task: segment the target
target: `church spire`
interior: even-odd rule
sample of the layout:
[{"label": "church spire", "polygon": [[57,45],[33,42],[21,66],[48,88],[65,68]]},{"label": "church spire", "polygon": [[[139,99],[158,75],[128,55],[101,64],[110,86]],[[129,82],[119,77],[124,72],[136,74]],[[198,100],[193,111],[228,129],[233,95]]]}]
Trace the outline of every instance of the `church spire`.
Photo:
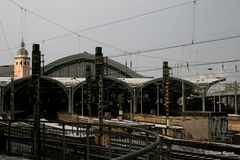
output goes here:
[{"label": "church spire", "polygon": [[22,48],[26,47],[25,46],[25,44],[22,36],[21,47]]},{"label": "church spire", "polygon": [[25,48],[25,44],[23,38],[22,39],[21,44],[21,48],[18,50],[17,55],[26,56],[28,56],[28,53],[26,49]]}]

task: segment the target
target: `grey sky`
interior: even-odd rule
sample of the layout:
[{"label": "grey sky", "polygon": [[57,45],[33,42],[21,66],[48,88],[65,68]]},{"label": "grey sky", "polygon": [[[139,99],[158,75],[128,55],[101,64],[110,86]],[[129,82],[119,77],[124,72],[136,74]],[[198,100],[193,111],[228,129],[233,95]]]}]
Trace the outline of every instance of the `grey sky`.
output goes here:
[{"label": "grey sky", "polygon": [[[140,17],[126,21],[79,33],[80,34],[113,46],[128,52],[132,52],[165,47],[184,44],[192,42],[193,32],[193,2],[185,5]],[[132,69],[137,71],[141,74],[147,76],[162,77],[162,72],[157,68],[162,68],[162,60],[168,60],[170,66],[174,67],[173,72],[174,76],[182,77],[191,76],[210,76],[214,77],[224,75],[229,81],[238,80],[240,77],[240,62],[222,63],[211,65],[191,66],[200,63],[222,62],[236,60],[240,60],[240,38],[233,39],[209,43],[164,50],[114,58],[113,59],[123,64],[132,62]],[[191,2],[191,0],[84,0],[36,0],[32,1],[28,0],[13,0],[28,10],[48,19],[72,31],[76,31],[130,17],[180,4],[186,2]],[[20,45],[22,34],[27,44],[35,42],[40,43],[47,64],[57,59],[70,55],[85,51],[93,53],[96,46],[102,46],[104,55],[109,57],[125,53],[101,44],[88,40],[81,36],[72,35],[47,41],[47,39],[57,36],[65,34],[69,32],[34,15],[27,11],[22,10],[8,0],[0,0],[0,19],[13,56],[15,56],[18,48],[13,48]],[[240,11],[240,0],[198,0],[195,6],[195,15],[194,42],[202,41],[220,38],[240,35],[240,23],[239,19]],[[0,65],[12,64],[13,59],[7,46],[4,38],[2,30],[0,30]],[[31,56],[31,45],[26,46]],[[212,67],[212,71],[207,69]],[[185,67],[188,63],[189,68]],[[148,71],[143,72],[143,70],[152,70]]]}]

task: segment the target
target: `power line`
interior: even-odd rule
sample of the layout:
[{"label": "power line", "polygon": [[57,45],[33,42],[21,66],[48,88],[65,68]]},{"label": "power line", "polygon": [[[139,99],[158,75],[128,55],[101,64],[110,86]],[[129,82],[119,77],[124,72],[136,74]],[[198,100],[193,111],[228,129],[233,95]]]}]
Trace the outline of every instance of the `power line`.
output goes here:
[{"label": "power line", "polygon": [[0,22],[1,26],[0,24],[2,32],[7,46],[10,54],[11,54],[12,59],[13,57],[13,55],[9,46],[9,44],[7,40],[6,35],[4,31],[4,30],[1,20]]},{"label": "power line", "polygon": [[[14,1],[12,0],[8,0],[18,7],[25,10],[27,12],[35,16],[52,24],[64,30],[70,32],[68,33],[72,33],[70,35],[74,34],[75,35],[80,36],[86,39],[91,41],[96,42],[103,45],[113,49],[119,50],[120,51],[126,53],[126,51],[124,50],[111,45],[103,42],[101,42],[92,38],[82,35],[78,34],[78,33],[73,31],[70,29],[66,28],[66,27],[55,22],[51,20],[36,13],[23,7]],[[45,41],[46,43],[46,40]]]},{"label": "power line", "polygon": [[156,59],[157,58],[158,59],[170,61],[181,62],[185,62],[185,63],[188,61],[176,60],[177,59],[164,58],[156,56],[147,55],[139,54],[139,56],[151,58]]},{"label": "power line", "polygon": [[[50,20],[35,13],[29,10],[27,11],[30,13],[51,23],[70,32],[70,33],[65,34],[49,38],[45,39],[44,41],[46,42],[51,40],[55,40],[56,39],[61,38],[72,35],[72,34],[76,34],[79,36],[81,36],[76,33],[78,33],[104,27],[107,26],[119,23],[131,20],[141,17],[153,14],[167,10],[175,8],[193,3],[195,3],[195,0],[194,1],[190,1],[178,4],[164,8],[148,12],[147,12],[133,16],[121,19],[106,23],[98,25],[91,27],[86,28],[75,32],[68,29]],[[82,36],[86,39],[99,43],[114,49],[118,50],[122,52],[126,53],[128,52],[123,50],[108,44],[101,42],[85,36],[81,35]],[[23,10],[24,8],[20,5],[14,1],[12,0],[8,0],[11,2],[15,5],[22,9]],[[25,10],[26,12],[26,9]]]},{"label": "power line", "polygon": [[[215,62],[202,63],[196,64],[188,64],[188,67],[193,67],[200,66],[211,65],[220,64],[225,63],[223,64],[229,63],[240,62],[240,59],[235,60],[223,61],[219,62],[221,61]],[[160,66],[159,68],[145,69],[141,70],[137,70],[137,72],[145,72],[158,70],[162,70],[162,69]],[[170,68],[180,68],[178,67],[182,68],[187,67],[187,63],[186,65],[182,65],[177,67],[175,66]]]},{"label": "power line", "polygon": [[171,49],[182,47],[190,46],[202,44],[214,42],[227,40],[232,39],[240,38],[240,35],[235,35],[237,36],[232,36],[220,38],[208,40],[188,43],[177,45],[170,46],[159,48],[150,49],[146,50],[139,50],[135,52],[130,52],[127,54],[122,54],[110,56],[108,57],[113,58],[125,56],[132,55],[145,53],[158,51],[162,50],[166,50]]},{"label": "power line", "polygon": [[[235,73],[240,74],[240,72],[228,71],[230,72],[225,72],[223,73],[228,75],[228,77],[234,77],[239,75],[235,75],[237,74]],[[179,78],[184,77],[184,78],[189,77],[196,77],[196,74],[192,74],[190,75],[191,74],[187,75],[178,76]],[[214,73],[206,73],[202,74],[199,75],[203,76],[214,75],[212,74]],[[229,76],[233,74],[234,74],[234,76]],[[217,72],[216,75],[218,74]]]},{"label": "power line", "polygon": [[125,18],[110,22],[99,25],[98,25],[91,27],[78,31],[77,31],[78,33],[81,32],[87,31],[103,27],[111,25],[118,23],[119,23],[135,19],[141,17],[153,14],[164,11],[175,8],[186,5],[190,4],[195,2],[196,0],[192,1],[190,1],[178,4],[164,8],[148,12],[147,12],[133,16]]},{"label": "power line", "polygon": [[194,0],[193,5],[193,16],[192,29],[192,44],[194,42],[195,34],[195,7],[197,0]]},{"label": "power line", "polygon": [[[96,29],[111,25],[127,21],[135,19],[141,17],[153,14],[167,10],[175,8],[186,5],[193,3],[194,3],[195,0],[194,1],[190,1],[186,2],[171,6],[148,12],[147,12],[133,16],[125,18],[124,18],[110,22],[94,26],[90,27],[77,31],[75,32],[78,33],[83,32]],[[69,36],[72,34],[70,33],[66,34],[61,35],[46,39],[45,41],[52,40],[59,38],[66,37],[64,36]],[[11,1],[16,5],[19,7],[22,7],[14,2],[15,1],[10,0]]]}]

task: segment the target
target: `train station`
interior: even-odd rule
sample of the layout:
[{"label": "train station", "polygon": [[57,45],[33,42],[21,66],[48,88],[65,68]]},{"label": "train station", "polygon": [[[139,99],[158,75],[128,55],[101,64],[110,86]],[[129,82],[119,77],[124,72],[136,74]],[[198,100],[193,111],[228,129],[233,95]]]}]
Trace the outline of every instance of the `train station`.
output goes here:
[{"label": "train station", "polygon": [[[97,116],[97,108],[96,103],[98,98],[94,90],[94,83],[87,83],[87,81],[94,80],[96,71],[95,64],[96,58],[94,54],[85,52],[59,59],[47,65],[42,67],[40,82],[40,95],[41,113],[49,115],[57,115],[58,112],[63,112],[71,114],[89,115],[87,106],[91,106],[91,111],[93,115]],[[164,99],[163,74],[160,78],[146,77],[140,75],[123,65],[104,56],[104,71],[105,73],[103,86],[104,94],[104,111],[111,112],[113,117],[117,116],[120,109],[125,113],[134,113],[158,115],[165,115],[166,111],[164,103]],[[180,79],[169,76],[170,81],[169,85],[171,92],[169,96],[171,100],[169,110],[170,115],[180,115],[185,111],[217,111],[218,109],[212,107],[222,105],[222,110],[231,113],[237,112],[234,104],[235,100],[239,105],[239,95],[235,96],[232,92],[232,95],[222,94],[220,98],[221,104],[219,102],[219,93],[209,95],[208,90],[214,85],[226,79],[222,77],[199,79]],[[13,65],[5,66],[1,66],[1,100],[1,113],[15,115],[23,115],[27,116],[32,111],[31,102],[34,89],[31,80],[29,62],[28,52],[24,48],[24,42],[22,42],[21,47],[18,52]],[[231,99],[232,99],[223,103],[224,99]],[[166,66],[169,72],[171,67]],[[88,85],[92,88],[89,92]],[[89,94],[91,98],[89,99]]]},{"label": "train station", "polygon": [[[119,125],[127,127],[140,126],[138,127],[154,131],[153,138],[158,133],[166,136],[188,140],[190,140],[189,143],[182,141],[180,146],[194,147],[193,141],[211,142],[221,150],[221,147],[213,142],[235,143],[238,144],[238,138],[239,126],[236,124],[239,118],[238,115],[239,94],[236,92],[232,93],[228,91],[224,94],[214,93],[209,94],[208,90],[214,85],[227,80],[223,77],[219,77],[206,79],[180,79],[171,76],[171,68],[165,60],[162,65],[163,69],[161,78],[145,77],[136,73],[127,67],[102,55],[102,47],[96,47],[95,54],[85,52],[59,59],[45,66],[40,62],[44,62],[40,54],[39,45],[34,44],[32,54],[32,71],[30,68],[30,59],[28,56],[28,52],[24,47],[23,41],[19,50],[14,60],[14,64],[7,66],[1,66],[1,73],[0,82],[1,86],[0,111],[1,119],[8,120],[10,125],[16,121],[20,121],[18,125],[22,126],[22,122],[28,124],[29,120],[34,119],[34,136],[41,138],[40,126],[44,123],[44,127],[57,128],[62,127],[57,124],[53,125],[44,120],[56,121],[62,122],[64,127],[62,131],[70,133],[76,136],[80,134],[78,126],[82,123],[88,123],[90,128],[99,128],[99,133],[93,137],[97,145],[109,147],[109,143],[113,143],[114,139],[109,142],[109,136],[102,125]],[[98,159],[107,151],[103,150],[99,156],[96,152],[92,156],[89,151],[89,146],[92,142],[89,138],[86,146],[88,150],[86,153],[76,154],[76,156],[86,156],[89,160],[91,156]],[[174,144],[178,146],[174,153],[177,158],[180,154],[179,146],[176,142],[165,138],[166,144],[170,141]],[[46,142],[51,149],[58,150],[51,145],[51,140]],[[200,148],[208,148],[207,144],[201,143]],[[160,142],[157,137],[156,142],[152,143],[151,147]],[[143,131],[135,131],[130,134],[139,134]],[[155,151],[150,150],[148,154],[153,156]],[[69,150],[76,150],[69,143]],[[110,156],[118,157],[115,153],[110,152]],[[41,146],[35,146],[38,143],[34,143],[33,148],[41,148]],[[155,154],[164,157],[168,157],[169,152],[165,155]],[[34,156],[39,155],[38,151],[34,150]],[[65,129],[70,125],[74,125],[71,129]],[[124,140],[121,140],[118,145],[123,145]],[[47,150],[43,150],[45,154],[51,154]],[[124,130],[121,126],[121,129],[117,129],[120,133]],[[63,153],[64,157],[68,157],[64,151]],[[238,150],[230,146],[231,150]],[[225,151],[230,149],[225,147]],[[231,137],[229,140],[229,133]]]}]

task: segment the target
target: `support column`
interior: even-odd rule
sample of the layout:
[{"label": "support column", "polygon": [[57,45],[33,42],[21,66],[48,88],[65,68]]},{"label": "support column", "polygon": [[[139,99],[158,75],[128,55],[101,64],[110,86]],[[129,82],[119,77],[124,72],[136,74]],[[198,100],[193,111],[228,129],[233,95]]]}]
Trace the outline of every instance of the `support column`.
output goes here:
[{"label": "support column", "polygon": [[2,87],[1,90],[1,104],[0,104],[2,108],[1,109],[2,114],[5,110],[6,110],[4,104],[5,106],[4,101],[4,87]]},{"label": "support column", "polygon": [[41,156],[41,145],[40,141],[41,137],[40,130],[40,117],[39,113],[40,103],[40,86],[41,68],[41,53],[39,49],[40,48],[39,44],[33,44],[32,57],[32,75],[33,91],[32,90],[33,96],[33,105],[34,117],[34,121],[33,140],[34,140],[33,147],[33,152],[34,156],[33,159],[36,160],[40,160]]},{"label": "support column", "polygon": [[99,76],[99,80],[98,84],[99,88],[98,103],[98,115],[100,127],[100,136],[104,135],[103,134],[103,126],[102,128],[103,122],[103,106],[104,108],[103,103],[104,103],[103,96],[104,98],[103,93],[103,76],[101,75]]},{"label": "support column", "polygon": [[84,97],[83,92],[84,94],[83,90],[84,92],[83,86],[82,84],[82,88],[81,93],[82,91],[81,96],[81,107],[82,117],[84,115],[83,112],[84,101]]},{"label": "support column", "polygon": [[204,113],[205,109],[205,97],[206,93],[205,92],[205,88],[203,88],[202,95],[202,110]]},{"label": "support column", "polygon": [[132,120],[132,115],[133,105],[132,100],[133,102],[132,97],[129,101],[130,105],[130,120]]},{"label": "support column", "polygon": [[4,113],[3,112],[3,96],[1,95],[3,95],[2,91],[2,87],[0,85],[0,114]]},{"label": "support column", "polygon": [[236,96],[231,96],[230,99],[231,97],[231,103],[230,105],[233,109],[235,105],[234,103],[235,103],[234,97]]},{"label": "support column", "polygon": [[11,83],[11,93],[10,100],[11,98],[10,105],[10,109],[11,119],[14,119],[14,112],[15,107],[14,104],[15,106],[14,102],[15,104],[14,98],[15,100],[14,95],[15,95],[14,92],[14,85],[12,84],[13,82],[12,83],[13,79],[12,78]]},{"label": "support column", "polygon": [[182,83],[182,112],[185,112],[186,107],[185,104],[186,106],[185,99],[185,84],[183,80]]},{"label": "support column", "polygon": [[219,104],[219,110],[217,111],[221,112],[221,92],[219,88],[219,102],[218,100]]},{"label": "support column", "polygon": [[143,99],[142,90],[142,86],[141,88],[141,114],[143,114]]},{"label": "support column", "polygon": [[238,92],[238,85],[236,81],[235,82],[235,99],[234,97],[235,103],[235,114],[238,114],[238,94],[237,96]]},{"label": "support column", "polygon": [[213,103],[214,107],[213,105],[214,109],[213,107],[214,110],[212,111],[216,112],[216,98],[214,94],[213,99]]},{"label": "support column", "polygon": [[74,88],[70,87],[68,89],[68,113],[73,114],[73,89]]},{"label": "support column", "polygon": [[157,84],[157,103],[156,101],[157,105],[157,116],[159,116],[160,112],[159,106],[160,108],[159,102],[160,104],[159,93],[159,85],[161,84],[157,83],[156,86]]},{"label": "support column", "polygon": [[134,88],[133,102],[133,113],[137,113],[137,101],[136,92],[136,88]]}]

